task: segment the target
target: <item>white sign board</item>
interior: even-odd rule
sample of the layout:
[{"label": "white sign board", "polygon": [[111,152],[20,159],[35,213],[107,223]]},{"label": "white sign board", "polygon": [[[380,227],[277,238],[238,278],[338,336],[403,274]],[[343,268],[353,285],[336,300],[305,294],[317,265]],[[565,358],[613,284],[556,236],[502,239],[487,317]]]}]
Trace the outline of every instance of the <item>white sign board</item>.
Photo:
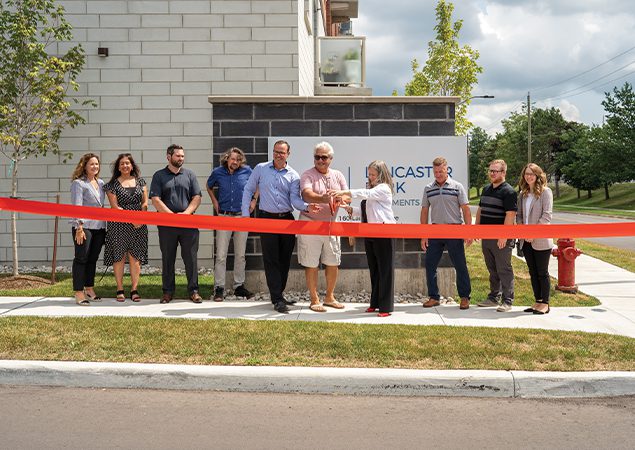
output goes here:
[{"label": "white sign board", "polygon": [[[335,154],[330,168],[340,170],[344,175],[350,188],[365,188],[367,179],[367,165],[374,160],[383,160],[389,168],[395,184],[396,193],[393,199],[393,211],[399,223],[419,223],[422,193],[425,186],[434,180],[432,162],[435,158],[441,156],[447,158],[450,176],[461,183],[467,189],[469,176],[467,163],[466,136],[430,137],[385,137],[269,137],[269,158],[272,158],[273,144],[282,138],[291,145],[291,153],[288,162],[299,174],[314,166],[313,153],[314,146],[321,141],[327,141],[333,146]],[[339,220],[349,220],[341,210],[338,216]]]}]

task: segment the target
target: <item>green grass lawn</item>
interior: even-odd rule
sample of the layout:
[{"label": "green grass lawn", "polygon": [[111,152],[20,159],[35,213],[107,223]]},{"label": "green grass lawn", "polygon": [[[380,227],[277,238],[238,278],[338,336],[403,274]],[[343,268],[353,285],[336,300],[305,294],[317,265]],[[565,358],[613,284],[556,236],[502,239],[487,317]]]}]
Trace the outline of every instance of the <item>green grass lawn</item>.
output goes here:
[{"label": "green grass lawn", "polygon": [[[248,365],[411,368],[415,369],[469,369],[579,371],[604,370],[635,370],[635,340],[620,336],[565,331],[469,327],[387,325],[362,325],[339,323],[293,321],[204,320],[106,317],[72,318],[0,316],[0,359],[128,362],[215,365]],[[485,297],[488,291],[488,276],[478,244],[472,244],[466,253],[472,277],[474,302]],[[60,283],[43,289],[0,291],[0,295],[53,296],[72,296],[70,274],[59,274]],[[516,305],[529,305],[534,303],[525,262],[513,258],[516,281]],[[600,304],[595,298],[580,293],[573,295],[553,292],[552,306],[591,306]],[[161,291],[161,276],[143,276],[140,289],[145,298],[159,298]],[[103,295],[113,296],[115,289],[114,278],[110,274],[97,284],[97,291]],[[200,276],[201,295],[209,296],[212,276]],[[177,296],[186,298],[185,276],[177,276]]]},{"label": "green grass lawn", "polygon": [[561,184],[560,191],[560,197],[554,200],[555,205],[563,205],[578,206],[602,209],[613,209],[635,211],[635,183],[621,183],[613,185],[609,189],[609,200],[605,199],[605,193],[603,188],[592,191],[592,197],[588,199],[586,191],[581,191],[580,198],[578,198],[576,189],[567,185]]},{"label": "green grass lawn", "polygon": [[580,248],[585,254],[609,263],[635,273],[635,252],[608,246],[581,239],[576,241],[576,247]]},{"label": "green grass lawn", "polygon": [[[53,285],[35,289],[0,290],[0,296],[6,296],[69,297],[73,296],[72,281],[71,273],[57,273],[56,276],[58,282]],[[143,298],[150,298],[159,299],[162,295],[162,284],[161,275],[142,275],[138,290]],[[95,281],[95,288],[97,293],[103,297],[108,298],[114,298],[116,295],[116,284],[113,274],[106,274],[101,280],[101,275],[98,274]],[[209,298],[212,291],[213,279],[213,275],[199,275],[199,291],[201,296],[205,299]],[[176,287],[175,298],[188,299],[187,282],[185,275],[176,275]],[[129,296],[130,288],[130,281],[127,275],[124,279],[124,286],[127,297]],[[36,275],[50,280],[50,274],[40,273],[35,274]],[[11,276],[8,274],[2,274],[0,277]]]},{"label": "green grass lawn", "polygon": [[245,365],[353,367],[385,367],[423,369],[466,369],[576,371],[609,370],[635,370],[635,340],[621,336],[563,331],[469,327],[385,325],[360,325],[344,323],[228,320],[204,320],[105,317],[75,318],[3,317],[0,321],[0,359],[166,363],[204,365]]},{"label": "green grass lawn", "polygon": [[[486,298],[489,291],[488,273],[483,260],[479,242],[468,247],[466,254],[472,282],[472,298],[476,301]],[[58,274],[59,282],[54,285],[36,289],[0,290],[0,296],[26,296],[69,297],[73,294],[70,274]],[[515,285],[515,304],[520,305],[531,305],[534,301],[526,265],[523,261],[513,258],[513,265],[516,276]],[[552,295],[552,306],[594,306],[599,304],[598,300],[582,293],[574,294],[566,294],[553,290]],[[161,298],[161,275],[142,275],[139,290],[144,298]],[[98,276],[96,282],[96,291],[102,296],[114,298],[116,289],[114,278],[111,274],[107,274],[100,282]],[[214,277],[210,275],[199,275],[200,292],[203,298],[209,298]],[[176,298],[187,298],[185,275],[176,276],[177,284]],[[266,286],[253,287],[261,291],[266,291]],[[38,274],[46,278],[47,274]],[[129,292],[128,287],[125,292]]]},{"label": "green grass lawn", "polygon": [[[475,243],[468,247],[466,254],[472,282],[472,296],[473,302],[486,298],[489,291],[489,274],[483,260],[480,247],[480,243]],[[512,263],[515,275],[515,299],[514,303],[517,305],[530,305],[534,303],[533,292],[531,288],[529,273],[525,262],[512,256]],[[555,307],[562,306],[594,306],[600,304],[595,298],[582,293],[574,294],[567,294],[554,290],[555,282],[552,278],[551,305]]]}]

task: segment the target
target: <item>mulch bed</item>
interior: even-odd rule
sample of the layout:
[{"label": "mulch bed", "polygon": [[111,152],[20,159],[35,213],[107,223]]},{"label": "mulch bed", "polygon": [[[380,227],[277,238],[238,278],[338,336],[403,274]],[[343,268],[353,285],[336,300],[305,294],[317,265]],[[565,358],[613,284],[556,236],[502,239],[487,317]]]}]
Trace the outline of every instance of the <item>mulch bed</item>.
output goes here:
[{"label": "mulch bed", "polygon": [[18,275],[17,277],[11,276],[0,276],[0,290],[23,289],[28,289],[39,288],[52,285],[53,284],[50,280],[42,278],[37,276],[25,275]]}]

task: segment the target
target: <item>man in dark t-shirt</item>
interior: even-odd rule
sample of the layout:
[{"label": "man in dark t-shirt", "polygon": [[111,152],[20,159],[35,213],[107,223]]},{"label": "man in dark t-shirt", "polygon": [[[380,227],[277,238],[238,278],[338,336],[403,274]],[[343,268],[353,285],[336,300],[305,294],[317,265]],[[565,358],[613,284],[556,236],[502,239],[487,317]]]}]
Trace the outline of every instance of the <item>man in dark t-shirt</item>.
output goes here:
[{"label": "man in dark t-shirt", "polygon": [[[498,239],[482,239],[482,251],[487,268],[489,272],[490,290],[487,299],[477,305],[481,307],[497,307],[497,312],[506,312],[511,310],[514,297],[514,276],[511,261],[511,257],[514,240],[502,238]],[[491,184],[484,188],[476,215],[476,224],[490,225],[514,225],[517,208],[517,194],[512,187],[505,180],[507,166],[504,160],[493,160],[489,165],[488,172]]]},{"label": "man in dark t-shirt", "polygon": [[[154,174],[152,179],[149,196],[157,212],[193,215],[201,202],[201,191],[195,175],[191,170],[182,167],[185,157],[184,149],[180,146],[173,144],[168,147],[167,152],[168,165]],[[162,281],[163,295],[160,303],[168,303],[172,300],[175,289],[175,263],[177,248],[181,244],[181,253],[185,267],[190,301],[201,304],[202,299],[199,293],[197,259],[197,255],[199,244],[199,230],[195,228],[185,228],[162,226],[158,226],[160,248],[162,255]]]}]

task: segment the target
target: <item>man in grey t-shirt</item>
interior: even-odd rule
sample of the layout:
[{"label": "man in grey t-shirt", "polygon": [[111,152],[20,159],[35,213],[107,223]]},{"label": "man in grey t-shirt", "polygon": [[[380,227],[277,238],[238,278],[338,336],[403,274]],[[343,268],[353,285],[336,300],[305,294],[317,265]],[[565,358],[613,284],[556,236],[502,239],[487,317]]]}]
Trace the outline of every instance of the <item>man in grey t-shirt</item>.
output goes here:
[{"label": "man in grey t-shirt", "polygon": [[[468,198],[464,186],[448,176],[448,165],[446,159],[438,156],[433,162],[433,170],[435,181],[426,186],[423,193],[420,223],[427,224],[429,220],[432,224],[471,225],[472,221]],[[440,305],[440,298],[437,280],[437,269],[445,247],[446,248],[455,268],[457,279],[457,287],[460,299],[460,309],[469,309],[471,286],[469,274],[467,267],[463,239],[435,239],[421,238],[421,248],[426,254],[426,279],[429,299],[423,304],[424,309]],[[469,239],[465,243],[469,246],[473,241]]]},{"label": "man in grey t-shirt", "polygon": [[[182,167],[185,157],[184,151],[181,146],[173,144],[168,147],[167,152],[168,165],[154,174],[152,180],[149,195],[155,208],[159,212],[174,214],[194,214],[201,202],[201,191],[195,175],[191,170]],[[197,260],[197,255],[199,244],[199,230],[195,228],[186,228],[158,226],[160,248],[162,255],[162,281],[163,295],[160,303],[168,303],[172,300],[175,289],[175,263],[177,247],[181,244],[181,253],[185,267],[190,301],[201,304],[202,299],[199,294]]]}]

